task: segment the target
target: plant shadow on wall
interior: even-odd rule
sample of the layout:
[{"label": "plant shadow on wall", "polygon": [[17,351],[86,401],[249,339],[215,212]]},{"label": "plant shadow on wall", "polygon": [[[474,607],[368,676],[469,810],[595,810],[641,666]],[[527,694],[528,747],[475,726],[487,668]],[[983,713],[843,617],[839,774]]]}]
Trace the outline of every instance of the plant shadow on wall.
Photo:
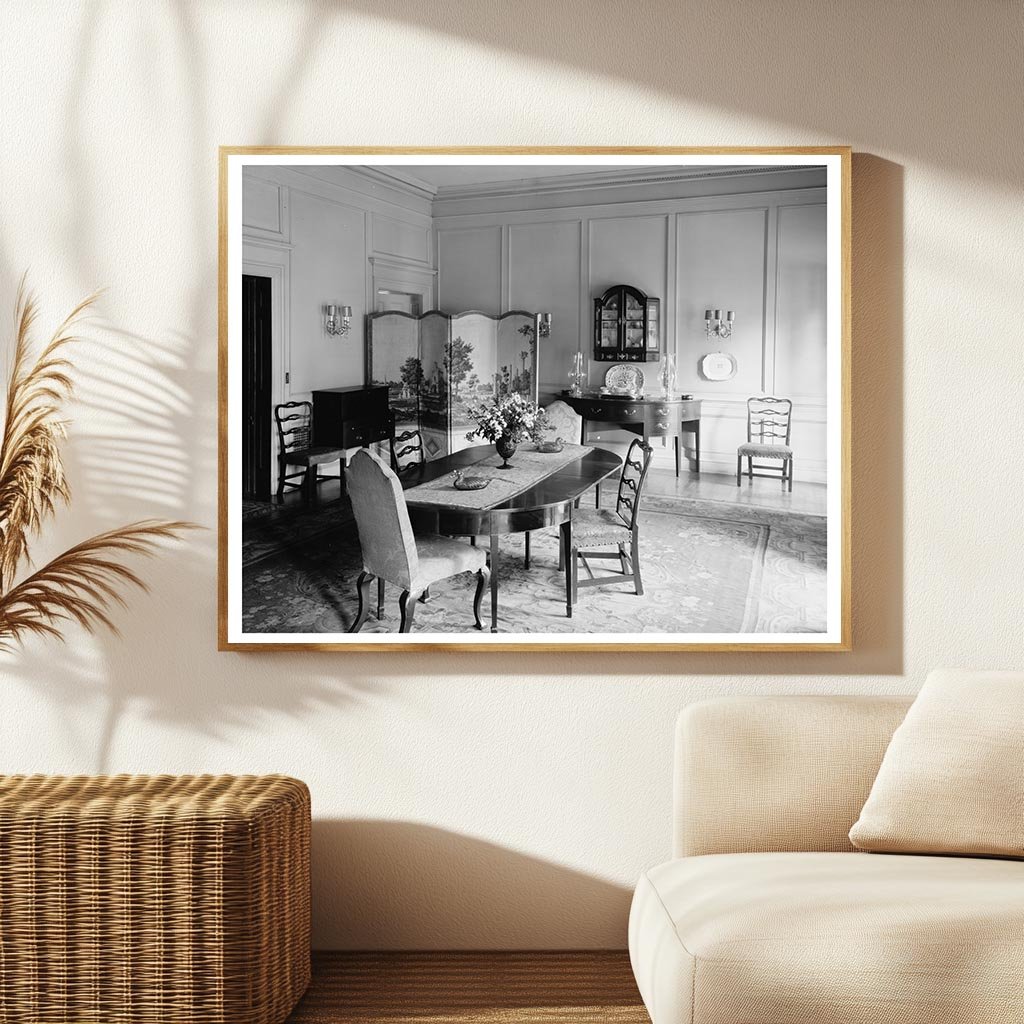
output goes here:
[{"label": "plant shadow on wall", "polygon": [[[691,5],[662,1],[648,4],[529,3],[530,32],[522,32],[522,5],[485,4],[464,0],[438,7],[413,0],[391,0],[384,9],[376,0],[322,0],[304,5],[317,13],[321,46],[349,46],[340,17],[332,35],[331,14],[404,24],[438,34],[438,53],[445,37],[455,37],[479,46],[488,60],[501,51],[560,69],[573,66],[586,76],[652,90],[652,101],[682,101],[692,107],[687,125],[666,118],[663,135],[641,137],[626,117],[611,122],[622,126],[622,138],[600,138],[603,145],[716,145],[705,125],[720,113],[738,113],[748,125],[760,120],[765,127],[739,143],[779,145],[854,141],[926,162],[948,173],[1020,185],[1019,132],[1001,130],[999,107],[1008,115],[1020,104],[1021,4],[997,0],[975,4],[938,0],[923,18],[920,4],[886,5],[879,17],[867,17],[860,5],[719,3],[704,5],[698,18]],[[958,110],[993,112],[986,116],[958,118],[956,132],[935,129],[936,97],[948,93],[953,75]],[[493,116],[491,95],[481,89],[478,101]],[[397,145],[426,142],[389,137],[378,140]],[[537,141],[526,136],[516,141],[527,146]],[[809,134],[793,139],[790,129]],[[587,80],[562,87],[591,85]]]},{"label": "plant shadow on wall", "polygon": [[32,334],[39,309],[33,297],[25,293],[23,281],[17,300],[15,339],[4,408],[3,436],[0,445],[0,650],[11,651],[30,636],[59,640],[71,622],[92,632],[101,627],[118,632],[110,615],[112,605],[126,605],[122,592],[129,585],[145,590],[145,583],[124,560],[127,556],[152,555],[159,542],[175,537],[194,525],[185,522],[148,520],[108,530],[77,543],[40,566],[34,565],[28,548],[60,506],[71,501],[61,453],[66,431],[61,415],[73,391],[72,366],[67,350],[75,341],[79,323],[94,300],[86,299],[62,322],[50,340],[36,352]]},{"label": "plant shadow on wall", "polygon": [[[209,627],[209,650],[215,649],[215,596],[212,582],[198,594],[196,580],[210,581],[212,535],[196,534],[200,540],[162,560],[157,590],[131,602],[128,616],[115,611],[106,620],[130,634],[124,639],[102,632],[89,643],[78,642],[69,623],[69,643],[55,650],[52,642],[34,642],[6,655],[5,674],[24,681],[58,710],[77,769],[102,772],[118,769],[111,758],[121,718],[130,711],[170,725],[186,725],[190,735],[220,737],[231,727],[251,725],[254,714],[271,719],[281,713],[298,716],[360,699],[364,689],[355,683],[317,680],[291,656],[280,659],[280,675],[203,672],[207,652],[191,652],[195,638],[182,642],[177,623],[205,614]],[[192,391],[196,376],[189,362],[193,342],[182,336],[153,340],[105,325],[77,341],[75,376],[77,407],[89,412],[81,431],[73,430],[63,459],[76,494],[69,531],[78,536],[109,521],[109,509],[130,506],[178,510],[197,507],[215,475],[214,431],[208,455],[189,449],[184,442],[195,415]],[[153,667],[176,666],[176,686]],[[115,604],[127,604],[116,595],[100,593]],[[173,522],[163,527],[179,528],[187,525]]]},{"label": "plant shadow on wall", "polygon": [[[584,873],[467,836],[419,823],[363,820],[317,820],[312,841],[314,908],[313,926],[322,948],[437,949],[444,936],[457,936],[460,948],[579,948],[578,920],[587,919],[602,948],[622,948],[631,890]],[[395,913],[396,893],[402,902],[402,913]]]}]

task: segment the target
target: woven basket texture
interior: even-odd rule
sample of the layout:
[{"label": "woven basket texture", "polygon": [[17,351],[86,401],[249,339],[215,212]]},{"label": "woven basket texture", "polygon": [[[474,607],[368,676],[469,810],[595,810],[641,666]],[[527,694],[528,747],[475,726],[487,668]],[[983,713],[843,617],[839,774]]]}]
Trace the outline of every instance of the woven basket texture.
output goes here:
[{"label": "woven basket texture", "polygon": [[277,1024],[285,1020],[310,981],[310,797],[304,783],[282,776],[116,776],[96,777],[0,776],[0,1023],[9,1024]]}]

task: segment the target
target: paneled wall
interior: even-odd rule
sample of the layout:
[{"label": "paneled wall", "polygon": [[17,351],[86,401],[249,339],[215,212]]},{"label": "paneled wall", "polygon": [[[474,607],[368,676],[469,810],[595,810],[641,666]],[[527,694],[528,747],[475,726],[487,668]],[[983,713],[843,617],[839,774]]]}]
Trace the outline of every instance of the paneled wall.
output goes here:
[{"label": "paneled wall", "polygon": [[[365,313],[375,308],[374,296],[377,286],[419,291],[424,309],[435,304],[430,202],[343,168],[259,166],[246,169],[243,181],[243,272],[270,276],[273,281],[273,326],[273,402],[307,399],[313,389],[364,383],[365,372]],[[353,307],[350,331],[342,337],[328,335],[324,326],[323,306],[331,303]],[[276,437],[270,443],[276,453]]]},{"label": "paneled wall", "polygon": [[[376,286],[407,288],[421,293],[424,307],[496,313],[514,309],[551,311],[554,328],[541,348],[540,387],[547,400],[563,389],[574,352],[591,353],[592,299],[615,283],[628,282],[662,298],[666,350],[677,353],[677,388],[703,399],[702,457],[707,470],[733,471],[736,445],[745,437],[745,399],[754,394],[773,392],[795,400],[794,435],[799,478],[823,480],[825,444],[825,213],[823,177],[818,171],[789,170],[638,183],[542,191],[511,188],[500,194],[444,193],[434,201],[388,179],[343,168],[256,167],[246,171],[243,211],[247,272],[272,274],[285,309],[275,322],[274,401],[307,397],[311,389],[364,382],[364,313],[373,309]],[[722,350],[737,359],[737,375],[728,382],[703,380],[698,367],[705,353]],[[709,307],[736,310],[735,331],[729,340],[706,340],[702,313]],[[345,338],[329,337],[323,327],[322,306],[330,302],[353,306],[353,325]],[[601,384],[607,364],[590,363],[590,384]],[[599,440],[623,440],[626,435],[610,430],[592,435]],[[659,377],[657,363],[643,366],[653,386]]]},{"label": "paneled wall", "polygon": [[[823,481],[825,460],[825,201],[824,174],[804,169],[702,178],[682,177],[671,189],[665,180],[600,189],[575,188],[533,193],[511,189],[500,195],[444,196],[433,204],[439,304],[444,309],[476,308],[493,313],[518,308],[553,312],[553,332],[541,348],[540,385],[546,399],[563,389],[573,354],[579,349],[590,357],[593,298],[613,284],[627,282],[663,299],[666,350],[677,353],[677,389],[703,399],[702,458],[707,469],[734,472],[736,445],[745,439],[746,397],[767,392],[793,398],[797,477]],[[722,383],[703,379],[698,368],[703,355],[714,351],[730,352],[737,360],[737,376]],[[704,310],[709,307],[736,310],[735,332],[729,340],[705,339]],[[608,364],[590,363],[590,384],[601,384]],[[658,363],[642,367],[652,385],[657,386]],[[592,435],[607,440],[622,439],[625,435],[609,432]]]}]

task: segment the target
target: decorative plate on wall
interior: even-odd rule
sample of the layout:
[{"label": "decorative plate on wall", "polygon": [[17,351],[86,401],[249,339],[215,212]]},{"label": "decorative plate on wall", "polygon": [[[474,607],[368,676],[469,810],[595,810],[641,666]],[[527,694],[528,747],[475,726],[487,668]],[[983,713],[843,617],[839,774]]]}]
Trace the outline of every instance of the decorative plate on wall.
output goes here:
[{"label": "decorative plate on wall", "polygon": [[604,381],[605,387],[613,391],[638,392],[643,390],[645,380],[643,372],[637,366],[630,364],[616,364],[607,370]]},{"label": "decorative plate on wall", "polygon": [[737,363],[734,357],[726,353],[717,352],[705,355],[700,362],[701,375],[706,379],[713,381],[722,381],[731,379],[737,373]]}]

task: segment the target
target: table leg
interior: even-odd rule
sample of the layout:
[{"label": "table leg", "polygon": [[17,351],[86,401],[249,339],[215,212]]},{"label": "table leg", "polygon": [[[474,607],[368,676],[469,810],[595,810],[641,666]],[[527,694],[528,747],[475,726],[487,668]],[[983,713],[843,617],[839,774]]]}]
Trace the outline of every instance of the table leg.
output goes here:
[{"label": "table leg", "polygon": [[695,471],[699,476],[700,472],[700,423],[698,420],[695,427]]},{"label": "table leg", "polygon": [[490,536],[491,610],[491,633],[497,633],[498,603],[499,545],[499,534],[493,531]]},{"label": "table leg", "polygon": [[572,525],[571,518],[560,525],[562,545],[564,557],[566,595],[566,605],[567,617],[572,618],[572,580],[573,564],[576,560],[572,551]]},{"label": "table leg", "polygon": [[678,479],[680,474],[680,452],[681,442],[680,435],[676,434],[674,437],[675,472],[676,479]]},{"label": "table leg", "polygon": [[531,534],[529,530],[525,534],[525,547],[524,568],[528,570],[531,566]]}]

